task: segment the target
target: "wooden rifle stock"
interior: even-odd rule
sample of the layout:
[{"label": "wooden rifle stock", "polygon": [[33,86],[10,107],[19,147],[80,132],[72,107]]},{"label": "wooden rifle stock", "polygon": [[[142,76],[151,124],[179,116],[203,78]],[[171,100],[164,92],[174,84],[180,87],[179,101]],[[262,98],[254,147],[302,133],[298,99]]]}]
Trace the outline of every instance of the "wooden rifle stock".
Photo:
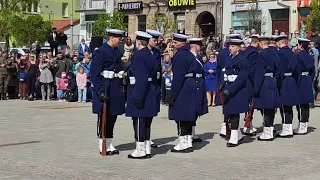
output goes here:
[{"label": "wooden rifle stock", "polygon": [[102,131],[101,129],[102,133],[101,131],[102,139],[102,156],[106,156],[107,155],[106,144],[105,131],[106,127],[107,115],[107,104],[106,99],[103,105],[103,109],[102,120],[101,118],[102,122],[102,129],[101,127]]},{"label": "wooden rifle stock", "polygon": [[252,117],[252,113],[254,108],[253,99],[252,102],[250,104],[249,113],[248,111],[247,115],[245,119],[245,122],[244,127],[249,128],[250,128],[251,124]]}]

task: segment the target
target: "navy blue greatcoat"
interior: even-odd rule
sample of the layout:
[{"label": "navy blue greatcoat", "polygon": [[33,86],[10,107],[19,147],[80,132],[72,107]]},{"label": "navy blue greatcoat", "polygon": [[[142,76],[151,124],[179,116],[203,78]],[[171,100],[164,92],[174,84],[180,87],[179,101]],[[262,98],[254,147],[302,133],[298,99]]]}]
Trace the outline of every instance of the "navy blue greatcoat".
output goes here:
[{"label": "navy blue greatcoat", "polygon": [[253,97],[254,91],[254,85],[255,69],[256,63],[259,53],[258,49],[256,47],[250,46],[242,53],[248,60],[250,65],[249,74],[247,82],[248,97],[250,101]]},{"label": "navy blue greatcoat", "polygon": [[[280,96],[281,104],[284,105],[290,106],[294,106],[299,104],[298,83],[300,81],[301,75],[298,68],[298,60],[296,55],[292,51],[289,47],[286,46],[279,49],[279,54],[281,65],[281,77],[282,81],[280,91]],[[292,73],[292,76],[285,76],[285,73]]]},{"label": "navy blue greatcoat", "polygon": [[189,44],[177,50],[177,51],[173,57],[172,64],[173,77],[171,89],[171,98],[175,100],[174,105],[169,108],[169,119],[179,121],[195,121],[200,116],[208,113],[208,110],[206,97],[205,82],[204,77],[185,77],[186,74],[190,73],[203,74],[203,66],[200,60],[196,58],[194,54],[190,50]]},{"label": "navy blue greatcoat", "polygon": [[[221,76],[223,68],[225,68],[225,59],[230,55],[229,48],[227,47],[225,48],[223,48],[220,52],[217,58],[217,80],[218,84],[217,84],[218,86],[222,84],[220,83],[223,83],[223,75]],[[218,93],[215,97],[215,105],[221,105],[220,96]]]},{"label": "navy blue greatcoat", "polygon": [[303,50],[297,54],[298,59],[298,63],[299,69],[302,74],[298,89],[299,91],[299,104],[307,104],[312,103],[314,102],[313,87],[313,79],[315,75],[315,70],[314,59],[307,51]]},{"label": "navy blue greatcoat", "polygon": [[123,80],[119,78],[107,79],[100,75],[100,73],[106,70],[110,71],[114,71],[116,73],[123,70],[123,64],[121,60],[121,55],[117,48],[113,48],[107,44],[103,44],[99,49],[95,51],[95,54],[92,60],[91,65],[90,75],[93,86],[93,94],[92,99],[93,107],[92,105],[93,113],[97,114],[102,113],[103,106],[103,102],[99,101],[99,93],[104,93],[107,87],[108,97],[109,97],[108,106],[109,107],[108,112],[112,115],[122,115],[125,111],[125,95],[124,91]]},{"label": "navy blue greatcoat", "polygon": [[[156,117],[158,112],[156,99],[157,91],[156,93],[157,79],[156,80],[157,72],[157,64],[155,59],[150,50],[146,47],[135,52],[132,58],[132,63],[130,69],[131,73],[135,79],[135,83],[128,93],[127,105],[126,110],[126,116],[133,117]],[[142,109],[138,109],[134,103],[136,101],[141,101],[144,105]],[[152,78],[152,81],[148,81],[148,78]]]},{"label": "navy blue greatcoat", "polygon": [[231,55],[227,58],[225,62],[225,66],[226,70],[223,76],[237,75],[237,77],[235,81],[234,82],[230,82],[225,80],[223,86],[223,90],[227,90],[230,92],[230,96],[227,100],[226,98],[223,107],[223,114],[236,114],[248,112],[249,108],[248,93],[246,85],[250,67],[249,62],[243,55],[244,54],[239,53],[239,54],[233,57]]},{"label": "navy blue greatcoat", "polygon": [[[277,79],[280,78],[280,59],[278,55],[272,49],[268,48],[267,48],[263,50],[262,50],[257,59],[256,63],[255,74],[254,89],[254,93],[259,93],[259,98],[254,98],[254,107],[257,109],[274,109],[280,107],[280,102],[279,91],[277,85]],[[269,73],[273,74],[272,76],[268,76],[264,74]]]},{"label": "navy blue greatcoat", "polygon": [[161,53],[159,49],[157,48],[153,48],[152,51],[152,53],[156,61],[157,65],[157,85],[156,87],[157,95],[156,99],[158,112],[160,112],[160,94],[162,78],[161,78],[162,76],[161,71],[162,73],[161,60]]}]

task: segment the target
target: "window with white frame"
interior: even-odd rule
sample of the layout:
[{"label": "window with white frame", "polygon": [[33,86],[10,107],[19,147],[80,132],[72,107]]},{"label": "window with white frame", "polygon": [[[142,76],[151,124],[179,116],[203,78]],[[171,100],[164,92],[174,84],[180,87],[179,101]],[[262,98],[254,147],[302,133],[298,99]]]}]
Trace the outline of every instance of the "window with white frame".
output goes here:
[{"label": "window with white frame", "polygon": [[33,3],[33,4],[29,6],[26,5],[22,5],[22,12],[27,13],[37,14],[40,13],[40,7],[38,2],[37,2]]},{"label": "window with white frame", "polygon": [[87,23],[86,26],[86,39],[89,40],[91,39],[92,35],[92,31],[93,23]]},{"label": "window with white frame", "polygon": [[68,3],[62,3],[62,16],[64,17],[68,17]]}]

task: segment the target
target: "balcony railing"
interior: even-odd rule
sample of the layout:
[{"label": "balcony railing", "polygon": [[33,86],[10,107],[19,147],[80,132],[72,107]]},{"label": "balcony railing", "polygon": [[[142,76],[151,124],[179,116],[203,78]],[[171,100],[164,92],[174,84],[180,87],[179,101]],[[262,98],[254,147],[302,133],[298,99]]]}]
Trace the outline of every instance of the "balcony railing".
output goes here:
[{"label": "balcony railing", "polygon": [[105,13],[106,9],[106,1],[108,0],[76,0],[76,12],[93,11],[104,11]]}]

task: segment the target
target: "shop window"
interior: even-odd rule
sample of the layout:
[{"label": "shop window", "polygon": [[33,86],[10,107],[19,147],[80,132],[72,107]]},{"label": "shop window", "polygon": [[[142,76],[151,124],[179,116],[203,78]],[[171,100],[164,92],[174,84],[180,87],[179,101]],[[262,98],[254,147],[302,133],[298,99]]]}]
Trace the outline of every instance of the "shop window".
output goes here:
[{"label": "shop window", "polygon": [[175,14],[175,18],[177,30],[177,33],[185,34],[185,14]]},{"label": "shop window", "polygon": [[139,15],[138,18],[138,31],[146,31],[146,15]]},{"label": "shop window", "polygon": [[270,10],[270,12],[272,20],[276,20],[289,19],[289,9],[278,9],[276,10]]},{"label": "shop window", "polygon": [[303,7],[298,9],[299,12],[299,16],[302,17],[308,17],[310,14],[310,8],[308,7]]},{"label": "shop window", "polygon": [[124,16],[124,24],[126,28],[127,31],[128,28],[128,16]]},{"label": "shop window", "polygon": [[86,39],[89,40],[91,39],[92,35],[92,31],[93,23],[87,23],[86,26]]}]

